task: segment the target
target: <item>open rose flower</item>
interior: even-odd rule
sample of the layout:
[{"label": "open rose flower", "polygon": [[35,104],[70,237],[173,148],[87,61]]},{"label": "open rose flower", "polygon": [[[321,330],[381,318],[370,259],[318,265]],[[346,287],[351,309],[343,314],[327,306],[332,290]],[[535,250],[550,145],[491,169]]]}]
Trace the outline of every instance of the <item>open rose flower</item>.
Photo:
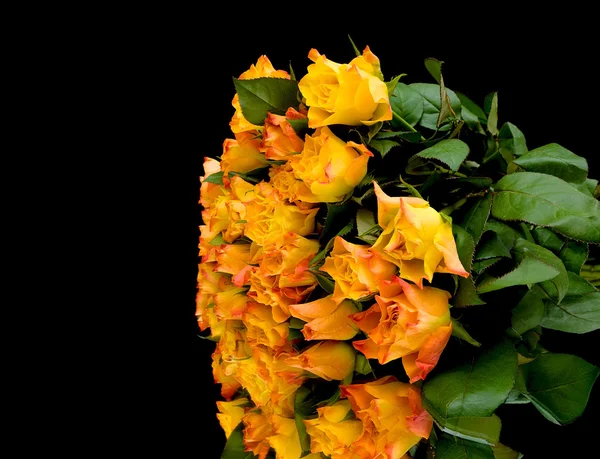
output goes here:
[{"label": "open rose flower", "polygon": [[354,347],[368,358],[377,359],[382,365],[395,359],[402,358],[403,365],[411,383],[424,379],[437,363],[452,333],[452,328],[448,302],[450,294],[444,290],[431,287],[420,288],[396,277],[390,281],[381,282],[379,295],[375,295],[376,303],[368,309],[351,316],[361,330],[368,335],[367,339],[353,342]]},{"label": "open rose flower", "polygon": [[443,219],[441,215],[424,200],[416,197],[389,197],[375,181],[374,185],[378,204],[378,223],[384,230],[373,245],[373,250],[379,252],[383,258],[396,264],[400,269],[400,277],[413,281],[417,285],[422,286],[424,278],[431,282],[434,272],[452,273],[465,277],[469,276],[460,262],[457,252],[456,245],[452,232],[452,225]]},{"label": "open rose flower", "polygon": [[303,327],[302,332],[306,340],[347,340],[353,338],[358,331],[358,328],[350,316],[359,310],[353,301],[343,300],[340,302],[334,300],[329,296],[310,302],[290,305],[289,309],[292,316],[307,322]]},{"label": "open rose flower", "polygon": [[335,124],[341,124],[353,126],[374,124],[378,122],[392,119],[392,114],[387,87],[381,78],[379,59],[366,47],[362,55],[354,59],[348,64],[338,64],[328,59],[312,48],[308,56],[314,63],[308,66],[308,73],[299,81],[299,88],[306,101],[308,108],[309,127],[314,128]]},{"label": "open rose flower", "polygon": [[230,437],[231,433],[242,420],[244,415],[251,403],[247,398],[243,397],[232,401],[216,401],[218,412],[216,416],[225,433],[226,438]]},{"label": "open rose flower", "polygon": [[372,250],[369,246],[352,244],[339,237],[335,238],[333,249],[320,269],[330,275],[336,283],[332,297],[335,301],[346,298],[356,300],[378,292],[380,280],[390,280],[398,269],[394,264],[382,258],[379,253]]},{"label": "open rose flower", "polygon": [[319,453],[321,452],[332,459],[351,459],[355,457],[352,448],[352,444],[361,436],[363,429],[362,421],[355,419],[347,419],[348,415],[351,411],[351,403],[347,400],[341,400],[332,405],[317,408],[318,418],[304,421],[306,430],[310,437],[311,453]]},{"label": "open rose flower", "polygon": [[290,107],[284,116],[268,113],[265,122],[260,149],[265,155],[266,159],[273,160],[285,160],[289,159],[291,155],[301,152],[304,146],[304,141],[299,137],[288,120],[297,120],[306,119],[306,115]]},{"label": "open rose flower", "polygon": [[423,408],[419,389],[409,384],[399,382],[394,376],[386,376],[370,383],[346,385],[341,386],[342,397],[347,397],[357,418],[361,420],[364,426],[362,434],[353,444],[353,448],[359,458],[401,458],[409,449],[423,438],[428,438],[433,425],[433,419]]},{"label": "open rose flower", "polygon": [[260,141],[252,132],[243,132],[235,135],[235,139],[226,139],[223,143],[223,152],[221,156],[221,170],[229,176],[229,172],[236,172],[245,173],[268,165],[265,155],[260,150]]},{"label": "open rose flower", "polygon": [[367,162],[373,155],[365,146],[351,141],[347,142],[337,137],[327,126],[316,130],[312,136],[306,136],[304,147],[301,154],[294,156],[291,160],[292,167],[297,178],[302,180],[310,190],[311,195],[299,195],[299,199],[308,202],[339,202],[358,185],[367,173]]}]

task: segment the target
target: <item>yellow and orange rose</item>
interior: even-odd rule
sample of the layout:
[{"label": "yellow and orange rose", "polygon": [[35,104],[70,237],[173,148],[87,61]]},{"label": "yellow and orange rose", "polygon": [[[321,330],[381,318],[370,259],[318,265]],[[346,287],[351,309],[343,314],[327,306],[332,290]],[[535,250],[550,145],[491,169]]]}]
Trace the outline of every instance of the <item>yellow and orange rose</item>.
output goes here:
[{"label": "yellow and orange rose", "polygon": [[426,279],[431,283],[434,272],[451,273],[464,277],[469,276],[462,265],[458,256],[455,242],[452,232],[452,225],[447,221],[423,199],[416,197],[389,197],[376,182],[374,184],[378,205],[378,223],[384,230],[373,245],[373,250],[381,254],[383,258],[396,264],[400,269],[400,277],[410,280],[419,286],[423,285],[422,280]]},{"label": "yellow and orange rose", "polygon": [[308,66],[308,73],[299,81],[299,87],[308,107],[309,127],[314,128],[335,124],[342,124],[351,126],[370,125],[383,121],[392,119],[392,112],[387,87],[382,79],[378,58],[366,47],[362,55],[354,59],[348,64],[335,63],[319,53],[316,49],[311,49],[308,57],[314,63]]}]

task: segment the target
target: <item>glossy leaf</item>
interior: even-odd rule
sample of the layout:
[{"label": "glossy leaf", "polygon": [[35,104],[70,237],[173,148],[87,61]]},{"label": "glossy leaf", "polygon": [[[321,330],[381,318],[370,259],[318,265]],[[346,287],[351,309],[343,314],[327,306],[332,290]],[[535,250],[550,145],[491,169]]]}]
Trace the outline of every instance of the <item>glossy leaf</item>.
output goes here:
[{"label": "glossy leaf", "polygon": [[494,459],[521,459],[524,455],[516,451],[505,445],[499,443],[492,447],[493,455],[494,453]]},{"label": "glossy leaf", "polygon": [[385,157],[393,147],[401,145],[397,142],[392,140],[384,140],[374,139],[369,142],[369,146],[371,147],[380,153],[382,157]]},{"label": "glossy leaf", "polygon": [[310,390],[302,385],[296,392],[294,402],[294,411],[295,421],[298,432],[303,455],[310,452],[310,437],[307,432],[304,420],[310,416],[310,412],[307,408],[307,399],[310,395]]},{"label": "glossy leaf", "polygon": [[494,187],[496,192],[492,207],[492,215],[496,218],[502,220],[516,220],[525,221],[540,226],[548,227],[568,237],[584,241],[596,242],[600,241],[600,202],[582,193],[571,185],[559,178],[545,174],[534,172],[521,172],[504,176]]},{"label": "glossy leaf", "polygon": [[544,313],[544,303],[542,298],[539,293],[539,287],[531,288],[521,299],[517,305],[512,311],[511,326],[517,333],[522,334],[538,326]]},{"label": "glossy leaf", "polygon": [[491,448],[489,445],[482,444],[459,438],[443,435],[436,444],[435,453],[435,459],[495,459]]},{"label": "glossy leaf", "polygon": [[487,128],[490,133],[495,136],[499,133],[497,125],[498,121],[498,99],[497,92],[493,92],[486,100],[486,103],[489,103],[488,118]]},{"label": "glossy leaf", "polygon": [[562,248],[564,244],[564,239],[551,230],[543,227],[535,227],[531,232],[534,238],[536,243],[541,246],[550,250],[558,253]]},{"label": "glossy leaf", "polygon": [[448,166],[451,170],[457,171],[464,160],[465,160],[469,152],[469,148],[466,143],[458,139],[444,139],[432,146],[421,151],[416,156],[426,159],[432,159],[443,163]]},{"label": "glossy leaf", "polygon": [[597,367],[574,355],[546,353],[541,355],[535,360],[520,367],[526,390],[524,394],[529,398],[542,415],[552,422],[561,425],[570,423],[577,419],[584,411],[593,385],[600,372]]},{"label": "glossy leaf", "polygon": [[[472,276],[467,277],[469,278],[458,277],[458,288],[451,300],[454,307],[462,307],[485,304],[485,302],[477,295],[473,281]],[[453,225],[452,227],[458,253],[461,263],[467,272],[471,272],[473,253],[475,245],[470,234],[461,227],[457,225]]]},{"label": "glossy leaf", "polygon": [[269,112],[273,114],[284,115],[288,108],[293,107],[298,109],[299,103],[297,98],[298,90],[298,85],[297,81],[280,78],[261,78],[242,80],[234,78],[234,83],[244,117],[251,123],[257,125],[262,125]]},{"label": "glossy leaf", "polygon": [[485,113],[482,108],[481,108],[464,94],[457,91],[456,94],[460,101],[463,109],[464,107],[470,112],[477,117],[478,120],[482,123],[487,123],[487,117]]},{"label": "glossy leaf", "polygon": [[460,220],[455,222],[466,230],[472,237],[476,245],[477,244],[482,234],[489,216],[491,209],[493,194],[488,192],[484,196],[474,199]]},{"label": "glossy leaf", "polygon": [[451,317],[452,327],[452,336],[453,336],[465,341],[470,344],[476,347],[480,347],[481,343],[472,338],[461,323],[457,320]]},{"label": "glossy leaf", "polygon": [[571,272],[568,273],[569,285],[567,294],[559,304],[548,299],[544,300],[544,308],[540,323],[541,327],[573,333],[587,333],[595,330],[600,329],[600,292],[592,285],[584,279]]},{"label": "glossy leaf", "polygon": [[509,248],[504,243],[498,234],[494,232],[487,232],[480,241],[478,247],[475,257],[476,260],[488,259],[492,258],[503,257],[511,258],[511,253]]},{"label": "glossy leaf", "polygon": [[[414,83],[408,86],[419,93],[423,99],[423,113],[419,123],[422,127],[433,130],[438,130],[437,123],[440,113],[441,107],[440,86],[436,84],[418,83]],[[460,113],[461,106],[460,101],[454,92],[446,87],[446,92],[449,98],[452,108],[455,113]],[[450,130],[450,123],[441,127],[439,131]]]},{"label": "glossy leaf", "polygon": [[499,132],[498,137],[499,146],[502,156],[505,158],[509,156],[514,156],[519,157],[527,153],[528,151],[524,135],[516,126],[509,122],[505,122]]},{"label": "glossy leaf", "polygon": [[245,447],[243,441],[243,431],[244,425],[240,422],[232,432],[228,438],[221,456],[221,459],[254,459],[255,457],[253,453],[244,451]]},{"label": "glossy leaf", "polygon": [[[404,83],[398,83],[391,94],[390,99],[390,104],[394,113],[395,113],[413,127],[419,122],[423,114],[424,100],[420,93]],[[390,122],[394,128],[406,128],[405,124],[400,121],[396,118],[392,118]]]},{"label": "glossy leaf", "polygon": [[424,384],[423,389],[423,399],[429,412],[439,419],[468,416],[483,417],[491,416],[497,407],[504,402],[513,386],[517,365],[517,354],[513,346],[508,340],[504,340],[492,348],[482,352],[471,362],[439,374]]},{"label": "glossy leaf", "polygon": [[224,172],[220,171],[213,174],[212,174],[204,179],[203,182],[223,185],[223,178]]},{"label": "glossy leaf", "polygon": [[530,151],[519,158],[514,160],[513,163],[523,169],[532,172],[537,172],[552,175],[560,178],[568,182],[579,183],[583,182],[587,178],[588,168],[587,161],[582,157],[575,154],[556,143],[551,143]]},{"label": "glossy leaf", "polygon": [[587,259],[589,252],[588,244],[582,242],[571,240],[566,240],[559,254],[560,257],[567,270],[576,274],[579,274],[583,265]]},{"label": "glossy leaf", "polygon": [[494,445],[499,442],[501,427],[501,421],[498,416],[494,415],[488,417],[466,417],[450,418],[445,420],[443,425],[439,424],[442,431],[457,437],[483,444]]}]

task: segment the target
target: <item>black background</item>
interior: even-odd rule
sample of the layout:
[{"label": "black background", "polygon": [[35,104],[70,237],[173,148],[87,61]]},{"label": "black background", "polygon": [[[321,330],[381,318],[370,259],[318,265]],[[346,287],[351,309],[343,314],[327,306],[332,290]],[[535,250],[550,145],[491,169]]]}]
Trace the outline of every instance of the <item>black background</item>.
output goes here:
[{"label": "black background", "polygon": [[[519,23],[512,18],[497,23],[481,18],[468,27],[445,25],[442,17],[422,29],[414,28],[420,17],[403,17],[402,23],[422,32],[381,25],[395,17],[390,11],[390,18],[361,18],[379,23],[369,30],[361,26],[360,13],[356,23],[334,33],[316,19],[300,29],[293,25],[262,29],[255,14],[248,23],[231,25],[223,16],[206,17],[195,27],[186,22],[181,31],[176,22],[157,32],[142,77],[148,95],[142,109],[151,120],[149,148],[161,150],[157,157],[149,155],[146,161],[153,162],[157,172],[151,179],[157,194],[145,197],[154,217],[149,224],[159,224],[163,253],[156,280],[140,286],[157,307],[152,330],[145,330],[144,336],[154,335],[157,346],[139,342],[140,360],[148,360],[148,370],[137,388],[143,404],[136,416],[143,428],[139,440],[150,450],[166,447],[170,457],[218,459],[225,437],[217,423],[215,401],[219,399],[219,386],[213,384],[210,356],[215,343],[199,339],[194,314],[195,306],[198,230],[200,222],[199,186],[203,157],[220,155],[224,138],[232,137],[228,125],[233,112],[231,101],[234,94],[233,80],[265,53],[278,69],[287,69],[290,61],[298,77],[306,71],[308,50],[313,47],[336,62],[347,62],[355,56],[347,37],[348,32],[360,50],[367,44],[380,59],[386,79],[405,72],[404,82],[433,82],[422,63],[425,57],[435,57],[445,62],[443,70],[446,85],[482,105],[486,93],[499,90],[499,122],[510,121],[524,132],[529,150],[554,141],[589,160],[591,178],[600,178],[600,165],[597,148],[598,74],[589,67],[594,55],[592,28],[581,17],[570,22],[568,34],[563,21]],[[531,405],[502,407],[503,441],[526,454],[525,458],[550,457],[578,457],[573,450],[584,451],[593,444],[593,411],[597,410],[600,395],[596,386],[584,415],[571,426],[558,427],[545,420]],[[574,353],[599,366],[598,332],[576,335],[548,332],[548,349]],[[137,46],[131,46],[131,57],[135,63]]]}]

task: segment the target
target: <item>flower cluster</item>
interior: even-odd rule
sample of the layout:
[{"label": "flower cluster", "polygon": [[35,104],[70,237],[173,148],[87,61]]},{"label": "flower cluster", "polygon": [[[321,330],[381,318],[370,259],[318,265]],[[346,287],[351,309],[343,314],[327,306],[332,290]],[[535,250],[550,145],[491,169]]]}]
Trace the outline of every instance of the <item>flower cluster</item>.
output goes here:
[{"label": "flower cluster", "polygon": [[[200,191],[203,223],[200,227],[197,314],[199,329],[217,344],[212,357],[214,381],[222,386],[218,418],[229,442],[262,459],[273,453],[277,459],[348,459],[403,458],[432,432],[433,421],[470,439],[473,429],[466,423],[492,415],[455,407],[470,396],[466,388],[457,398],[442,404],[443,390],[424,400],[421,387],[440,360],[452,335],[480,346],[450,314],[451,302],[459,307],[484,303],[478,295],[514,285],[525,285],[548,280],[523,269],[523,281],[492,274],[509,258],[519,263],[531,253],[550,267],[551,263],[499,220],[518,220],[498,206],[491,221],[491,182],[471,180],[459,170],[469,152],[457,138],[463,122],[478,135],[485,135],[482,115],[465,102],[462,111],[454,102],[455,95],[440,82],[436,90],[440,100],[434,126],[423,107],[428,87],[416,85],[413,90],[396,79],[385,83],[378,57],[367,47],[346,65],[333,62],[314,49],[307,55],[312,62],[299,82],[289,72],[276,69],[265,55],[234,81],[236,87],[230,124],[232,138],[225,139],[219,161],[206,156]],[[405,145],[415,153],[406,162],[406,172],[418,178],[408,185],[385,161],[389,150]],[[474,197],[481,206],[460,215],[462,226],[454,225],[449,215]],[[422,97],[418,117],[401,103],[409,97]],[[403,371],[394,370],[378,377],[395,359]],[[490,242],[485,253],[474,249],[479,240]],[[517,359],[513,346],[514,365],[506,396],[513,385]],[[435,131],[429,140],[420,135],[428,129]],[[424,199],[426,189],[441,190]],[[490,131],[494,141],[500,142],[497,132]],[[560,297],[563,287],[553,284]]]}]

